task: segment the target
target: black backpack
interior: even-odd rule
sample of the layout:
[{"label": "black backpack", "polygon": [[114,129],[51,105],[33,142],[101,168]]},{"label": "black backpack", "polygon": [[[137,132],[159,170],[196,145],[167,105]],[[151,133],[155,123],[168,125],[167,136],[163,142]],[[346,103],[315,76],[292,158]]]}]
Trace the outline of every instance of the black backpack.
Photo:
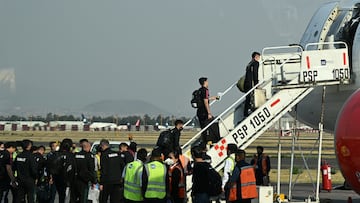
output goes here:
[{"label": "black backpack", "polygon": [[172,130],[167,130],[160,133],[160,134],[156,145],[160,147],[167,148],[172,147],[173,143],[173,137],[172,132],[173,134]]},{"label": "black backpack", "polygon": [[62,177],[65,182],[70,184],[73,180],[75,176],[76,171],[76,167],[75,158],[73,154],[69,152],[55,152],[48,161],[50,172],[51,174],[56,175]]},{"label": "black backpack", "polygon": [[210,184],[209,191],[209,196],[217,196],[221,194],[222,192],[222,179],[220,175],[215,169],[210,166],[208,173],[209,179],[209,186]]},{"label": "black backpack", "polygon": [[201,90],[199,89],[194,91],[193,90],[191,102],[191,106],[194,108],[198,108],[202,106],[203,104],[201,96]]}]

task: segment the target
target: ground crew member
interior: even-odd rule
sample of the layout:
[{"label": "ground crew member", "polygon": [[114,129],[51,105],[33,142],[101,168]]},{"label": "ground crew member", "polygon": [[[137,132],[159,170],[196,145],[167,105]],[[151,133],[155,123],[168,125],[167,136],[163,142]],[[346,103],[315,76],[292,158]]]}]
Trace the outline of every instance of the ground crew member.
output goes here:
[{"label": "ground crew member", "polygon": [[173,152],[169,154],[169,159],[172,160],[172,164],[170,166],[168,171],[169,181],[169,192],[171,199],[173,203],[183,203],[185,199],[186,195],[186,187],[185,189],[186,183],[185,185],[186,178],[184,173],[184,169],[181,164],[179,157],[179,153],[177,152]]},{"label": "ground crew member", "polygon": [[245,151],[243,150],[237,150],[236,155],[236,159],[237,163],[232,175],[230,179],[230,184],[231,188],[230,189],[229,196],[227,199],[228,202],[237,203],[251,203],[251,199],[256,198],[257,196],[256,186],[256,182],[253,165],[248,164],[245,160]]},{"label": "ground crew member", "polygon": [[96,183],[95,165],[94,156],[90,151],[91,147],[91,146],[88,140],[86,139],[82,139],[84,140],[80,140],[80,145],[83,149],[81,151],[76,153],[75,155],[76,167],[76,175],[74,183],[74,187],[72,187],[70,202],[74,202],[87,203],[88,201],[89,184],[93,184],[92,188]]},{"label": "ground crew member", "polygon": [[35,159],[33,155],[30,150],[31,150],[33,143],[32,141],[26,139],[22,141],[22,146],[23,152],[22,152],[18,155],[17,156],[14,163],[14,167],[17,172],[17,178],[19,186],[18,187],[18,195],[16,199],[16,202],[24,202],[26,197],[28,203],[34,203],[35,185],[35,181],[37,178],[37,169]]},{"label": "ground crew member", "polygon": [[110,203],[117,203],[121,201],[122,172],[124,167],[124,162],[119,153],[111,150],[110,145],[108,140],[104,139],[100,141],[100,144],[102,151],[100,159],[100,169],[101,173],[100,180],[100,184],[99,188],[101,192],[100,197],[100,203],[107,203],[110,196]]},{"label": "ground crew member", "polygon": [[264,148],[261,146],[257,146],[257,159],[254,160],[256,180],[256,184],[265,186],[269,185],[269,173],[271,168],[270,163],[270,158],[264,152],[263,154]]},{"label": "ground crew member", "polygon": [[97,182],[100,182],[100,177],[101,173],[100,169],[101,165],[100,164],[101,151],[101,147],[99,144],[96,148],[95,161],[95,168],[97,180]]},{"label": "ground crew member", "polygon": [[225,197],[228,197],[230,187],[228,182],[231,176],[236,164],[235,159],[235,153],[237,150],[237,145],[235,144],[228,144],[227,147],[227,153],[228,157],[225,160],[224,168],[224,172],[222,180],[222,188],[225,193]]},{"label": "ground crew member", "polygon": [[166,166],[162,163],[162,155],[160,150],[158,149],[154,149],[151,154],[150,162],[144,165],[142,180],[143,181],[142,188],[145,200],[144,202],[147,203],[165,203],[166,201],[167,185],[167,170]]},{"label": "ground crew member", "polygon": [[15,187],[16,186],[16,182],[13,171],[12,172],[11,155],[15,152],[16,148],[16,143],[12,142],[9,142],[4,145],[5,150],[1,151],[0,152],[0,202],[8,202],[8,198],[7,195],[9,192],[11,186]]},{"label": "ground crew member", "polygon": [[142,186],[141,182],[143,170],[143,166],[146,161],[147,156],[147,152],[146,149],[142,148],[137,153],[137,160],[131,162],[126,165],[122,176],[124,180],[124,194],[125,202],[128,203],[139,203],[144,201],[143,195],[142,192]]}]

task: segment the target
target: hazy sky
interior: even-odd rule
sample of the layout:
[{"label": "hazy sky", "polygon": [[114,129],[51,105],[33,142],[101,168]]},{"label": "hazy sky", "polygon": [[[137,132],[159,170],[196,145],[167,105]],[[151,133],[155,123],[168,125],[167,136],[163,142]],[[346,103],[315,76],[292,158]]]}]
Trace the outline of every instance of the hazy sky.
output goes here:
[{"label": "hazy sky", "polygon": [[13,107],[19,106],[80,108],[88,104],[104,100],[113,100],[132,99],[148,101],[176,115],[188,114],[194,111],[189,102],[192,91],[199,86],[197,81],[200,76],[209,76],[211,94],[215,94],[234,82],[242,75],[244,67],[250,59],[250,53],[255,50],[260,51],[265,46],[282,45],[298,42],[315,10],[327,0],[180,0],[67,0],[63,1],[59,0],[0,0],[0,68],[14,68],[16,77],[16,91],[12,97],[1,97],[1,104]]}]

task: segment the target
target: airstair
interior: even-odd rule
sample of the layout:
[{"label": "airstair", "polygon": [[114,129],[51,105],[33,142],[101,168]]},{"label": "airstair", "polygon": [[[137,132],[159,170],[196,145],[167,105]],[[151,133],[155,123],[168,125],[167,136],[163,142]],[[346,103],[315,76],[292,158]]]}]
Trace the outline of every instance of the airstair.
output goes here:
[{"label": "airstair", "polygon": [[[325,86],[346,84],[350,83],[350,74],[347,45],[342,42],[330,42],[328,43],[315,43],[307,44],[304,48],[299,45],[294,45],[278,47],[271,47],[263,49],[259,69],[259,80],[261,81],[248,92],[240,97],[203,129],[199,132],[190,140],[182,146],[183,154],[191,158],[191,147],[195,145],[201,138],[201,134],[211,126],[214,122],[219,122],[220,133],[221,137],[220,141],[212,144],[207,153],[212,158],[212,165],[215,169],[220,170],[227,155],[226,153],[227,144],[232,143],[236,144],[240,149],[245,149],[268,129],[276,123],[282,116],[288,112],[311,92],[316,86]],[[255,93],[255,103],[257,103],[257,108],[248,117],[244,118],[243,113],[244,103],[246,96]],[[227,93],[237,83],[233,83],[223,94]]]}]

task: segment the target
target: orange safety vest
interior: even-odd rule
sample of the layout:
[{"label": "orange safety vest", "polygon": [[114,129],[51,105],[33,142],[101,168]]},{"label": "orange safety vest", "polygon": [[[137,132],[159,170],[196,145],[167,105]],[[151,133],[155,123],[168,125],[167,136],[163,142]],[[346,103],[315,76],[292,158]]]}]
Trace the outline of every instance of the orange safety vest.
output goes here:
[{"label": "orange safety vest", "polygon": [[[256,188],[256,180],[253,166],[244,166],[246,167],[241,167],[240,180],[241,194],[241,198],[244,199],[250,199],[257,198],[258,196]],[[237,183],[232,181],[229,196],[229,201],[235,201],[240,199],[237,195],[238,188],[237,187]]]},{"label": "orange safety vest", "polygon": [[183,167],[185,174],[187,174],[187,168],[189,161],[189,160],[186,156],[182,155],[179,155],[179,159]]},{"label": "orange safety vest", "polygon": [[180,172],[180,178],[178,186],[179,188],[178,193],[178,197],[181,198],[185,198],[186,194],[185,193],[185,178],[184,174],[183,169],[179,163],[177,163],[175,164],[169,168],[168,174],[169,176],[169,190],[171,194],[172,192],[172,174],[175,168],[177,168]]},{"label": "orange safety vest", "polygon": [[[268,168],[267,164],[267,160],[268,156],[266,154],[262,154],[262,158],[261,160],[262,164],[261,162],[262,167],[262,171],[263,175],[267,175]],[[259,160],[258,156],[255,160],[254,165],[255,168],[257,165],[257,163]]]}]

